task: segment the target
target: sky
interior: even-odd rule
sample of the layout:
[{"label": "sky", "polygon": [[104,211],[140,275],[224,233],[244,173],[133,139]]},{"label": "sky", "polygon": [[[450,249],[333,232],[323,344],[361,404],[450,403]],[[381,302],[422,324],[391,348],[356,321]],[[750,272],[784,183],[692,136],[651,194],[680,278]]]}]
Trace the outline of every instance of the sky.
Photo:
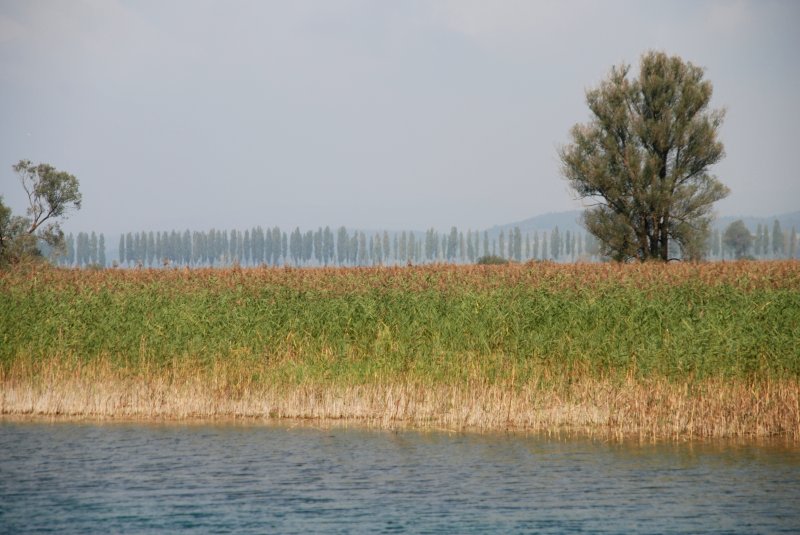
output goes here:
[{"label": "sky", "polygon": [[569,141],[569,128],[590,119],[584,92],[600,83],[615,64],[636,64],[647,50],[663,51],[703,67],[715,90],[710,107],[728,110],[720,134],[727,156],[711,170],[732,192],[716,205],[718,214],[766,216],[800,209],[800,178],[796,162],[800,135],[800,1],[566,1],[478,0],[384,1],[363,0],[221,1],[185,0],[0,0],[0,194],[16,213],[23,213],[27,202],[12,165],[22,159],[48,163],[79,178],[84,206],[62,225],[67,232],[250,228],[257,225],[308,230],[323,226],[369,229],[479,229],[582,206],[561,176],[557,150]]}]

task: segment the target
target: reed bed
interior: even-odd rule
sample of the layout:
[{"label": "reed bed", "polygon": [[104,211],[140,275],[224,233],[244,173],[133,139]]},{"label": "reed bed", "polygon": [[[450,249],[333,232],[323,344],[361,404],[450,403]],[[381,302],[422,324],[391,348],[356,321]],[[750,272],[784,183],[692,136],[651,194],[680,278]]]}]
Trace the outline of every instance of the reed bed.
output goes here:
[{"label": "reed bed", "polygon": [[30,369],[15,369],[3,376],[0,414],[155,419],[224,418],[341,420],[386,428],[403,426],[477,430],[569,431],[623,438],[632,436],[673,439],[783,436],[795,441],[800,439],[800,384],[795,380],[746,382],[711,379],[692,383],[678,383],[661,378],[612,380],[608,378],[582,377],[572,380],[514,383],[491,383],[479,377],[461,384],[432,384],[408,381],[380,382],[350,385],[307,382],[296,384],[271,384],[245,377],[234,367],[201,368],[180,366],[133,373],[103,361],[67,366],[59,359]]},{"label": "reed bed", "polygon": [[786,436],[800,441],[800,266],[791,261],[700,264],[590,265],[429,266],[404,268],[87,271],[37,268],[0,273],[0,413],[150,418],[322,418],[350,420],[390,427],[402,425],[479,429],[571,430],[666,437]]}]

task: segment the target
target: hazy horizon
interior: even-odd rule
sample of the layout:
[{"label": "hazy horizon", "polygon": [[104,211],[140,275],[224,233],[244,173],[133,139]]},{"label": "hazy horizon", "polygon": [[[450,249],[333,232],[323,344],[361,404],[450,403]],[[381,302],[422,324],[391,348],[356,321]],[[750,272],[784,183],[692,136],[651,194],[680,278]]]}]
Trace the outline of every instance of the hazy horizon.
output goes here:
[{"label": "hazy horizon", "polygon": [[794,141],[800,137],[800,64],[793,55],[800,46],[800,4],[789,2],[605,2],[447,1],[380,3],[352,0],[321,2],[82,1],[68,2],[0,1],[0,77],[3,87],[0,134],[0,194],[18,215],[24,212],[26,199],[11,166],[21,159],[48,163],[79,177],[85,205],[65,221],[64,231],[96,230],[110,234],[140,229],[248,228],[258,225],[310,229],[328,225],[363,229],[488,228],[547,213],[580,209],[559,173],[557,147],[567,142],[570,127],[589,118],[583,92],[601,81],[612,66],[626,61],[637,70],[640,55],[648,50],[662,50],[703,67],[714,88],[712,107],[728,109],[721,135],[728,156],[712,170],[733,192],[715,207],[719,215],[768,216],[800,210],[800,182],[794,163]]}]

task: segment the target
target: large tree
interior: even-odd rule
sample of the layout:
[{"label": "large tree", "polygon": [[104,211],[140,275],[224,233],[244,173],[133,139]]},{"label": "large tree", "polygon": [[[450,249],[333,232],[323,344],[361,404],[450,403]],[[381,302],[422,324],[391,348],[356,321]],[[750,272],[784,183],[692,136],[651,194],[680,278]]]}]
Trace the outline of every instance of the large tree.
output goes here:
[{"label": "large tree", "polygon": [[642,56],[638,79],[630,76],[630,66],[624,65],[612,68],[608,76],[598,87],[587,91],[586,98],[592,117],[588,123],[575,125],[571,131],[572,142],[560,150],[563,174],[579,197],[589,199],[593,206],[584,213],[584,225],[599,241],[602,253],[617,260],[654,259],[668,260],[670,240],[675,240],[685,258],[695,259],[703,255],[711,217],[711,205],[730,191],[709,172],[710,167],[723,159],[724,149],[717,136],[725,111],[709,109],[713,85],[703,78],[703,69],[681,59],[661,52],[649,52]]},{"label": "large tree", "polygon": [[55,251],[63,251],[65,246],[64,235],[60,227],[59,219],[65,217],[69,210],[80,208],[82,200],[78,181],[75,176],[63,171],[59,171],[49,164],[34,164],[27,160],[21,160],[11,168],[18,174],[22,186],[28,197],[28,206],[26,216],[12,216],[9,208],[4,206],[0,199],[0,263],[15,263],[26,257],[40,256],[38,245],[39,239]]}]

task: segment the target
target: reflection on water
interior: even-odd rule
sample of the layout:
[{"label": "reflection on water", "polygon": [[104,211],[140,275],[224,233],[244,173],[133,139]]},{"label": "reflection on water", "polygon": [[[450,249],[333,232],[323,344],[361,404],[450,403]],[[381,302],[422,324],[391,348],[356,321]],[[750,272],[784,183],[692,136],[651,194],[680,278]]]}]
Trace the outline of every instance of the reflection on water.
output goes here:
[{"label": "reflection on water", "polygon": [[172,531],[280,533],[333,532],[742,532],[796,532],[800,527],[800,449],[783,445],[712,443],[639,445],[496,434],[489,435],[252,425],[39,423],[0,421],[0,532],[111,532]]}]

